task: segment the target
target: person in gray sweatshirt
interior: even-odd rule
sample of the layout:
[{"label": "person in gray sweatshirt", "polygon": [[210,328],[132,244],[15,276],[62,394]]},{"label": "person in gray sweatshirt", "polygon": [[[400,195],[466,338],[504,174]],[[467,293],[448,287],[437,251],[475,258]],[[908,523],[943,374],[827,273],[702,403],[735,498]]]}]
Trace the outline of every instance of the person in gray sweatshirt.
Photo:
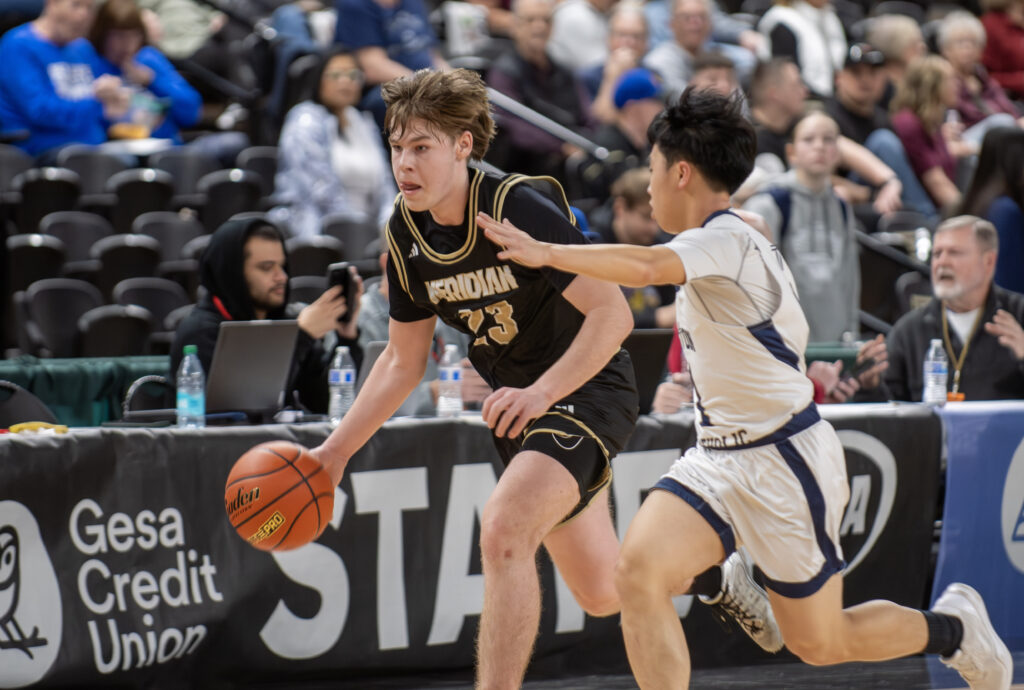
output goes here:
[{"label": "person in gray sweatshirt", "polygon": [[802,117],[793,128],[786,152],[791,169],[752,196],[742,207],[764,217],[773,234],[773,241],[780,249],[794,276],[799,297],[810,327],[810,342],[833,342],[842,340],[847,332],[855,338],[859,330],[860,273],[855,234],[855,220],[852,208],[836,195],[830,180],[839,160],[838,126],[832,118],[819,110]]}]

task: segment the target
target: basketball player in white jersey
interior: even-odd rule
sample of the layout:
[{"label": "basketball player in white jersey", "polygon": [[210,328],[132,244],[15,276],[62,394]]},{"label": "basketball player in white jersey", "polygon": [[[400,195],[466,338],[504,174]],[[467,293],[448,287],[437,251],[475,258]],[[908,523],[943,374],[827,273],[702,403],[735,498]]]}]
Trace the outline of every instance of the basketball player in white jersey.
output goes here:
[{"label": "basketball player in white jersey", "polygon": [[669,596],[679,582],[703,572],[743,545],[766,575],[770,601],[787,647],[804,661],[816,665],[891,659],[923,652],[941,654],[944,662],[958,670],[974,690],[1007,690],[1013,673],[1010,654],[991,626],[981,597],[966,584],[951,584],[929,612],[881,600],[842,609],[842,560],[838,531],[849,493],[843,449],[832,427],[818,416],[803,357],[809,331],[789,271],[778,249],[730,209],[730,195],[751,172],[756,139],[737,99],[689,89],[651,124],[651,205],[661,227],[677,237],[658,246],[552,245],[534,240],[507,222],[479,216],[488,238],[507,247],[498,257],[605,279],[624,285],[676,284],[678,330],[693,377],[698,441],[656,485],[628,530],[616,570],[616,584],[622,603],[622,626],[631,667],[641,688],[687,688],[691,667],[683,631]]}]

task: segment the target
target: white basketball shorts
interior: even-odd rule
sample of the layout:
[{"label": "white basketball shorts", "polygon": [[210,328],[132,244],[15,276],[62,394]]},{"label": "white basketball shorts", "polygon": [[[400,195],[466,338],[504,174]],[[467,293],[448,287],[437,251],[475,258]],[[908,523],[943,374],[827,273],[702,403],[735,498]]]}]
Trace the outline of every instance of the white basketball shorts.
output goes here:
[{"label": "white basketball shorts", "polygon": [[773,443],[738,449],[718,450],[699,446],[689,449],[654,487],[673,493],[696,509],[719,535],[727,556],[742,544],[767,577],[766,585],[778,594],[793,598],[806,597],[818,591],[830,577],[844,568],[838,532],[849,495],[844,451],[834,430],[828,422],[820,419],[803,430]]}]

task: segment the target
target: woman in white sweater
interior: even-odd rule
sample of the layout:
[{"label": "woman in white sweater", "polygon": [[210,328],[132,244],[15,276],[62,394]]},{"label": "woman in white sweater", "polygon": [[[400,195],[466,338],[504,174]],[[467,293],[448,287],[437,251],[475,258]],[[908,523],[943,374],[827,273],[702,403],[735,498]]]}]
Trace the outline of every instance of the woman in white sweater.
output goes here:
[{"label": "woman in white sweater", "polygon": [[354,220],[383,222],[389,216],[396,193],[381,135],[371,115],[356,109],[363,85],[363,75],[353,55],[340,49],[326,54],[315,75],[315,92],[312,98],[296,105],[288,112],[279,140],[278,171],[275,178],[275,200],[278,205],[270,212],[271,219],[287,226],[293,236],[319,235],[321,221],[326,215],[338,213],[350,215]]}]

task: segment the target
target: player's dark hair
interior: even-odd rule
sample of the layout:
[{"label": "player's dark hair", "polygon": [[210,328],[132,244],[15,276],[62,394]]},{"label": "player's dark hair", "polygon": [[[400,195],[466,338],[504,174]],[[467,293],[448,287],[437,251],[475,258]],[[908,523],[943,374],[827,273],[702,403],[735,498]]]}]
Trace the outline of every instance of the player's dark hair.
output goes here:
[{"label": "player's dark hair", "polygon": [[648,129],[648,140],[660,150],[669,166],[683,159],[696,167],[709,186],[716,191],[735,192],[752,171],[756,154],[756,133],[743,113],[742,98],[737,92],[727,97],[708,90],[695,89],[691,87],[683,92],[676,103],[672,104],[656,117]]},{"label": "player's dark hair", "polygon": [[420,70],[408,76],[392,80],[382,85],[382,97],[387,107],[385,117],[385,130],[388,137],[400,136],[413,120],[419,120],[438,133],[457,139],[466,130],[473,136],[472,159],[482,160],[494,136],[495,127],[490,108],[486,85],[477,72],[462,68],[446,71]]}]

